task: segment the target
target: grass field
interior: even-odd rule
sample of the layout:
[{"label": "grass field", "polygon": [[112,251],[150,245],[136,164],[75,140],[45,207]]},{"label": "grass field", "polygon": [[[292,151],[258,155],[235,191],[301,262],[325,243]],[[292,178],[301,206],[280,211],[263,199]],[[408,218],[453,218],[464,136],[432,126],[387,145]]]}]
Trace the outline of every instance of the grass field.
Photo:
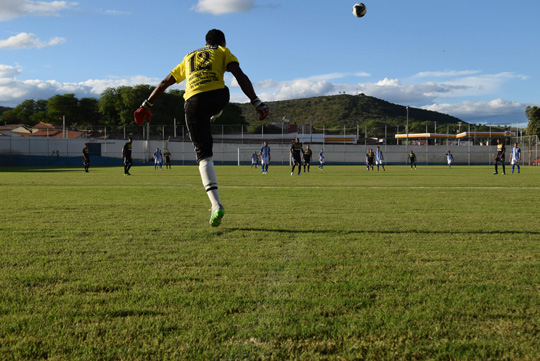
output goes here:
[{"label": "grass field", "polygon": [[123,177],[121,168],[91,168],[88,174],[73,168],[54,169],[0,168],[0,360],[102,360],[539,360],[540,356],[540,240],[539,216],[540,168],[523,166],[521,174],[491,176],[492,167],[420,167],[415,171],[403,166],[389,166],[386,172],[367,172],[364,167],[328,166],[321,172],[314,166],[309,174],[290,176],[290,167],[271,166],[266,176],[248,167],[217,166],[220,194],[227,211],[220,228],[209,227],[209,203],[195,166],[179,167],[157,173],[150,167],[134,167],[131,177]]}]

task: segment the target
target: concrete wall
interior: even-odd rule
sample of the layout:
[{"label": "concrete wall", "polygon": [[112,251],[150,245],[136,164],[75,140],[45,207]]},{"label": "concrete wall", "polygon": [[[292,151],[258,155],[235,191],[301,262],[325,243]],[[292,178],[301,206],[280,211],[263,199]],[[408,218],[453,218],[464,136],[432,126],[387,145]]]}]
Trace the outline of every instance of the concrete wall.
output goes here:
[{"label": "concrete wall", "polygon": [[[0,140],[0,165],[80,165],[82,161],[82,149],[85,143],[89,144],[92,165],[122,165],[122,150],[125,140],[101,140],[34,138],[3,137]],[[387,164],[407,164],[407,157],[410,150],[414,150],[419,165],[446,164],[445,152],[450,149],[454,156],[455,164],[485,165],[492,164],[496,146],[423,146],[381,145]],[[152,161],[152,155],[156,148],[164,149],[168,148],[172,155],[173,164],[196,164],[196,157],[191,142],[145,141],[133,141],[133,157],[136,162],[142,164]],[[366,150],[377,146],[351,144],[324,144],[325,159],[328,164],[364,164]],[[237,164],[240,155],[241,164],[250,164],[250,156],[254,151],[258,152],[263,144],[236,144],[214,142],[214,160],[216,164]],[[272,164],[289,164],[289,152],[287,144],[273,144],[270,141]],[[527,164],[540,157],[537,146],[521,145],[523,164]],[[314,155],[314,164],[318,162],[318,156],[323,144],[310,144]],[[507,155],[512,147],[507,144]]]}]

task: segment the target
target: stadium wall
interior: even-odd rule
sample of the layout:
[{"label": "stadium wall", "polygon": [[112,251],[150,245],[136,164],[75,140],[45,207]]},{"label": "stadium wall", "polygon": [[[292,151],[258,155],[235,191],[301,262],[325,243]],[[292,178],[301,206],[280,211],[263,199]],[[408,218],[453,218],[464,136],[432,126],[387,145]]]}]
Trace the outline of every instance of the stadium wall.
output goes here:
[{"label": "stadium wall", "polygon": [[[125,140],[97,140],[2,137],[0,141],[0,166],[77,166],[82,164],[82,149],[85,143],[89,146],[92,165],[122,165],[122,150]],[[493,163],[496,146],[445,146],[435,145],[423,146],[381,145],[386,164],[407,164],[408,154],[412,150],[416,153],[418,165],[439,165],[446,164],[446,153],[449,149],[454,156],[454,165],[488,165]],[[156,148],[167,149],[171,152],[173,164],[195,164],[196,160],[192,144],[188,141],[179,141],[153,140],[147,141],[133,141],[133,158],[136,164],[147,164],[152,162],[152,155]],[[365,153],[370,148],[376,149],[374,145],[344,144],[311,144],[314,164],[318,164],[318,154],[323,146],[327,165],[338,164],[363,165],[365,161]],[[258,153],[262,145],[214,142],[214,163],[234,165],[251,163],[251,155],[254,151]],[[289,152],[287,146],[270,143],[272,160],[271,164],[289,164]],[[539,158],[537,144],[530,146],[521,144],[522,156],[522,164],[527,165]],[[507,145],[507,155],[512,147]]]}]

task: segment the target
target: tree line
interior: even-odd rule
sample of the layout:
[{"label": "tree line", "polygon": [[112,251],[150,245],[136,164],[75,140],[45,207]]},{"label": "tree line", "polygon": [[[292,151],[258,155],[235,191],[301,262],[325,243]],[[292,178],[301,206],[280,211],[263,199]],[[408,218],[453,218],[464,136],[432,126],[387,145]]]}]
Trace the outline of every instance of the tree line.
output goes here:
[{"label": "tree line", "polygon": [[[124,86],[106,89],[101,95],[99,99],[90,97],[78,98],[73,94],[56,95],[48,99],[35,100],[31,99],[25,100],[14,108],[3,111],[0,116],[0,122],[6,124],[25,124],[31,126],[43,122],[59,125],[63,124],[64,118],[67,127],[79,129],[106,127],[113,130],[132,129],[137,127],[133,120],[133,113],[141,104],[143,100],[149,97],[154,87],[149,85],[138,85],[136,86]],[[184,119],[184,101],[183,97],[184,91],[178,90],[170,90],[161,96],[152,109],[152,124],[161,125],[174,125],[175,118],[179,125]],[[247,124],[238,106],[230,103],[221,117],[216,120],[216,124]]]},{"label": "tree line", "polygon": [[[248,125],[247,132],[260,132],[260,127],[265,127],[265,133],[272,133],[272,122],[280,122],[286,115],[299,124],[311,124],[315,129],[325,126],[328,131],[334,126],[339,133],[340,127],[353,125],[351,121],[361,124],[361,132],[368,128],[370,134],[385,135],[387,125],[401,127],[401,133],[405,130],[404,107],[371,97],[363,96],[346,96],[342,95],[270,102],[271,115],[265,123],[255,120],[252,107],[248,104],[230,103],[225,109],[222,116],[215,121],[215,125]],[[125,129],[131,132],[138,127],[133,120],[133,113],[150,94],[155,86],[143,84],[135,86],[123,86],[107,89],[97,98],[90,97],[78,98],[73,94],[56,95],[48,99],[26,100],[14,108],[0,107],[0,123],[34,125],[40,122],[62,125],[64,118],[67,126],[77,129],[107,128],[112,131]],[[184,90],[170,90],[161,96],[152,109],[152,124],[162,126],[173,126],[176,118],[177,124],[182,124],[184,119]],[[442,132],[449,131],[453,134],[458,128],[458,119],[447,115],[420,109],[410,108],[409,132],[424,132],[427,126],[432,126],[433,120],[437,120]],[[526,130],[528,135],[540,135],[540,108],[536,106],[528,106],[525,111],[529,122]],[[489,127],[478,125],[476,130],[485,130]],[[388,129],[391,134],[398,130]],[[324,124],[315,120],[324,119]],[[282,130],[275,128],[276,133]]]}]

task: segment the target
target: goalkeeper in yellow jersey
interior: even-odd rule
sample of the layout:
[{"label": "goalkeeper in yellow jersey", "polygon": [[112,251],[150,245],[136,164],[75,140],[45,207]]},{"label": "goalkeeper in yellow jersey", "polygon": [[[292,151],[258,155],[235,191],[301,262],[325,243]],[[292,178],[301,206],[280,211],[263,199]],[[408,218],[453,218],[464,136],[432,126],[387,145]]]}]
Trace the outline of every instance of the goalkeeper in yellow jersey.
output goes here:
[{"label": "goalkeeper in yellow jersey", "polygon": [[229,89],[225,86],[224,75],[226,71],[231,72],[236,79],[241,89],[250,100],[255,109],[259,114],[259,120],[264,120],[269,112],[269,108],[257,96],[250,80],[240,67],[238,60],[226,46],[226,40],[223,32],[213,28],[206,35],[206,46],[188,53],[183,59],[160,83],[134,114],[135,122],[140,125],[151,121],[151,108],[154,102],[172,85],[186,80],[186,89],[184,94],[185,104],[185,117],[190,137],[194,146],[202,182],[212,205],[210,222],[211,226],[216,227],[220,225],[225,212],[219,197],[217,179],[213,161],[213,140],[211,132],[211,121],[220,115],[230,99]]}]

